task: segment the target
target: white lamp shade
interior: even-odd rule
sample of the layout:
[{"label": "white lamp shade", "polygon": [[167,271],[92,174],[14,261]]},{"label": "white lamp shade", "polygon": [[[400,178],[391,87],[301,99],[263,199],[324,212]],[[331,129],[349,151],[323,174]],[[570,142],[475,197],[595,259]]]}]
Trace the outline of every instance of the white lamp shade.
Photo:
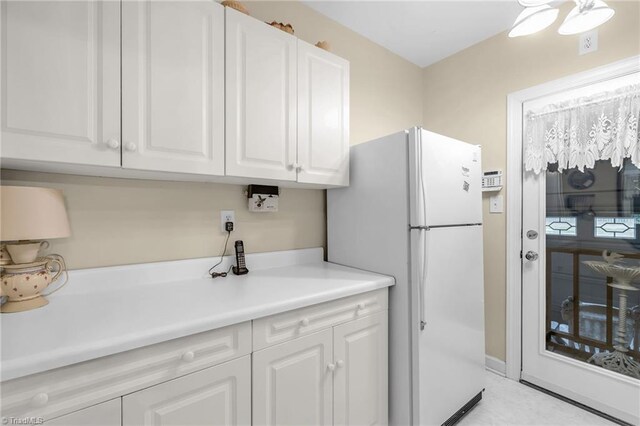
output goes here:
[{"label": "white lamp shade", "polygon": [[0,241],[39,240],[70,237],[70,229],[62,191],[56,189],[35,187],[0,186]]},{"label": "white lamp shade", "polygon": [[569,35],[576,34],[588,31],[601,25],[613,17],[615,13],[603,0],[594,0],[590,7],[586,7],[578,5],[572,9],[560,27],[558,32],[563,35]]},{"label": "white lamp shade", "polygon": [[547,5],[541,5],[539,6],[526,8],[517,18],[509,34],[509,37],[516,37],[528,35],[535,33],[544,29],[551,25],[557,18],[559,11],[557,8],[552,8]]}]

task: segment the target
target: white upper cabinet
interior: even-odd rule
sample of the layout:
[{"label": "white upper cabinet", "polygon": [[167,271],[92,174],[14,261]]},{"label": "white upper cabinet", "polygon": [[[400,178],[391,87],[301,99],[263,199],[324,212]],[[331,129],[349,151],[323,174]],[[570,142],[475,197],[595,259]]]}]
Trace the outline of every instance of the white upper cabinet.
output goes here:
[{"label": "white upper cabinet", "polygon": [[123,103],[122,126],[122,166],[126,168],[199,174],[224,175],[224,7],[213,1],[140,1],[122,1],[122,89]]},{"label": "white upper cabinet", "polygon": [[120,2],[41,1],[1,1],[2,75],[2,159],[72,163],[88,165],[120,166]]},{"label": "white upper cabinet", "polygon": [[349,185],[349,62],[328,52],[298,39],[298,159],[299,167],[297,182],[333,185]]},{"label": "white upper cabinet", "polygon": [[226,174],[231,176],[296,181],[296,127],[297,79],[296,38],[282,31],[227,7],[226,12]]}]

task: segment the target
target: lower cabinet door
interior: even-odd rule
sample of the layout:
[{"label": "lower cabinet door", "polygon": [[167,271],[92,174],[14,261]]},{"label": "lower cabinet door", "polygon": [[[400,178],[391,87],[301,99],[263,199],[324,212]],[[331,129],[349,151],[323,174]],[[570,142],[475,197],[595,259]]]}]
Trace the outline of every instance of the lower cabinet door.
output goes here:
[{"label": "lower cabinet door", "polygon": [[251,423],[251,368],[250,355],[178,378],[123,397],[122,405],[123,415],[123,426],[138,425],[185,426],[216,425],[247,425]]},{"label": "lower cabinet door", "polygon": [[279,426],[332,425],[332,388],[333,384],[332,337],[332,329],[319,332],[258,351],[253,353],[253,424]]},{"label": "lower cabinet door", "polygon": [[334,359],[336,367],[334,377],[334,425],[386,425],[388,421],[388,327],[387,310],[380,313],[334,327]]},{"label": "lower cabinet door", "polygon": [[72,413],[67,415],[61,416],[49,421],[45,421],[44,425],[51,426],[121,426],[121,398],[116,398]]}]

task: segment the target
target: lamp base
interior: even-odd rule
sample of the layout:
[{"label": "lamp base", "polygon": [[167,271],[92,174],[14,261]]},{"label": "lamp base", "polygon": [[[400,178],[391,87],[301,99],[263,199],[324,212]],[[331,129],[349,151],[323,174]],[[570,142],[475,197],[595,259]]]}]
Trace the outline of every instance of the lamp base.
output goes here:
[{"label": "lamp base", "polygon": [[8,301],[0,306],[0,312],[5,313],[13,313],[26,311],[39,308],[48,304],[48,300],[41,296],[39,296],[34,298],[26,300],[18,301]]}]

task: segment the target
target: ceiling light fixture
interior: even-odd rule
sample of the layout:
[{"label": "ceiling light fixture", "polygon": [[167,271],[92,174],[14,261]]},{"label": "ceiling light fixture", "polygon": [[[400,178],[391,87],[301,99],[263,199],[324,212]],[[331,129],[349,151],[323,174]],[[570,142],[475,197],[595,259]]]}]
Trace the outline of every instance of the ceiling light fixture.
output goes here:
[{"label": "ceiling light fixture", "polygon": [[[508,35],[511,38],[533,34],[546,28],[552,24],[557,18],[559,11],[557,8],[553,8],[545,4],[537,4],[539,5],[526,7],[525,10],[520,13]],[[521,5],[531,4],[536,3],[533,1],[518,0]]]},{"label": "ceiling light fixture", "polygon": [[[573,0],[577,4],[570,12],[560,27],[558,32],[563,35],[567,35],[576,34],[588,31],[597,27],[608,21],[616,12],[602,0]],[[552,24],[557,18],[560,9],[547,5],[554,0],[518,0],[518,3],[525,8],[517,17],[508,35],[510,38],[533,34],[546,28]]]},{"label": "ceiling light fixture", "polygon": [[601,25],[606,22],[614,16],[615,11],[611,8],[602,0],[575,0],[576,6],[570,12],[560,27],[558,32],[563,35],[569,35],[576,34],[588,31]]}]

